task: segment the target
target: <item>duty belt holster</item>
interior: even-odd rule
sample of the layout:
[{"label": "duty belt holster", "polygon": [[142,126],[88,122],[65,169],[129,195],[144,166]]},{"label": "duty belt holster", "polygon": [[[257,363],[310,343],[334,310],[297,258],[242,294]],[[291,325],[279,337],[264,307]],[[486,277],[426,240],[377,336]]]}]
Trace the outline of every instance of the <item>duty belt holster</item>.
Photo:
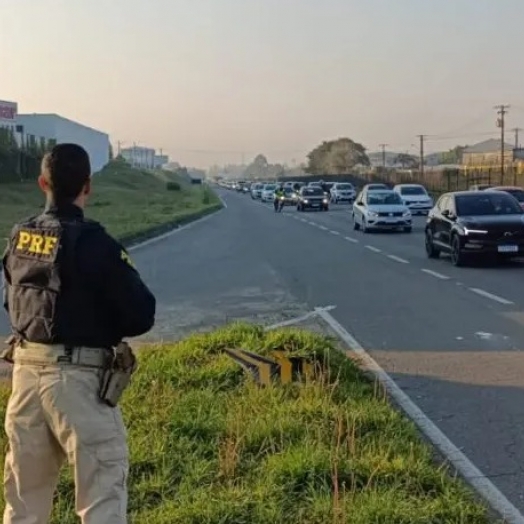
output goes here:
[{"label": "duty belt holster", "polygon": [[18,340],[15,335],[11,335],[4,343],[8,346],[2,350],[0,354],[0,359],[12,364],[14,363],[14,349],[16,345]]},{"label": "duty belt holster", "polygon": [[101,380],[99,395],[100,399],[108,405],[112,407],[116,407],[123,393],[128,386],[130,382],[132,374],[136,371],[137,365],[136,358],[130,346],[124,342],[120,342],[113,350],[113,357],[109,362],[108,366],[104,369]]}]

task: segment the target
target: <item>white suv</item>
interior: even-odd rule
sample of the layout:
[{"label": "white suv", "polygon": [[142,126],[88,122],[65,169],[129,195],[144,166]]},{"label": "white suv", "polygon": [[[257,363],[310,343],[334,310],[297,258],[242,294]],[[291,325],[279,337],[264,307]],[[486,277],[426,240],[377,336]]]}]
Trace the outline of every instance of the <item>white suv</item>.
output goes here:
[{"label": "white suv", "polygon": [[418,213],[427,215],[434,205],[433,199],[428,193],[424,186],[417,184],[398,184],[392,189],[401,196],[403,202],[410,210],[414,214]]},{"label": "white suv", "polygon": [[356,191],[354,187],[351,183],[335,183],[330,191],[330,198],[332,203],[346,202],[350,203],[355,200],[356,196]]}]

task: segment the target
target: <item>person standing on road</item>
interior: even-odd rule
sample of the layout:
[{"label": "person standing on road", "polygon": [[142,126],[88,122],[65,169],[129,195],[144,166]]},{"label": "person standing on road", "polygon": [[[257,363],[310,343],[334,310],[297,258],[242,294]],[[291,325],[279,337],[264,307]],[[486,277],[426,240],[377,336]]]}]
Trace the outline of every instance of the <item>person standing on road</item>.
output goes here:
[{"label": "person standing on road", "polygon": [[49,521],[54,493],[62,464],[67,460],[74,470],[76,511],[83,524],[125,524],[127,520],[127,480],[129,464],[126,432],[119,406],[103,400],[102,384],[114,364],[115,348],[121,347],[122,338],[142,335],[154,326],[157,301],[141,279],[126,250],[97,222],[85,219],[83,210],[91,189],[91,168],[87,151],[75,144],[60,144],[44,157],[38,183],[48,199],[43,213],[16,224],[12,230],[3,260],[4,306],[8,313],[13,335],[3,358],[13,363],[12,391],[6,411],[5,428],[9,445],[4,472],[4,524],[43,524]]}]

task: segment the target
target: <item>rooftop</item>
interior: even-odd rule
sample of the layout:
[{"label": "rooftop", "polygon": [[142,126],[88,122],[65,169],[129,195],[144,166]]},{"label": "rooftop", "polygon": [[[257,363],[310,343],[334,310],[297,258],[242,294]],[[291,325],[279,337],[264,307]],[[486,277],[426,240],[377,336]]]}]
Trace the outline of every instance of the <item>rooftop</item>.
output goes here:
[{"label": "rooftop", "polygon": [[[464,151],[464,153],[486,153],[499,152],[501,148],[501,144],[500,139],[488,139],[488,140],[478,143],[472,146],[467,147]],[[509,144],[505,143],[505,150],[509,151],[513,150],[514,146]]]}]

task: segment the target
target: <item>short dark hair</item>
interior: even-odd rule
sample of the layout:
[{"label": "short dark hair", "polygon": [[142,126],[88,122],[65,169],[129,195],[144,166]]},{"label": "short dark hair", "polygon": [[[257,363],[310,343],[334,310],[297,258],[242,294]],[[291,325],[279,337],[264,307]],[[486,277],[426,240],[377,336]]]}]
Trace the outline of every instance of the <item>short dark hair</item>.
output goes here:
[{"label": "short dark hair", "polygon": [[64,143],[54,146],[52,150],[44,155],[41,166],[41,174],[48,183],[53,197],[58,202],[72,202],[79,196],[83,188],[90,178],[91,174],[91,167],[88,153],[82,146],[71,143]]}]

